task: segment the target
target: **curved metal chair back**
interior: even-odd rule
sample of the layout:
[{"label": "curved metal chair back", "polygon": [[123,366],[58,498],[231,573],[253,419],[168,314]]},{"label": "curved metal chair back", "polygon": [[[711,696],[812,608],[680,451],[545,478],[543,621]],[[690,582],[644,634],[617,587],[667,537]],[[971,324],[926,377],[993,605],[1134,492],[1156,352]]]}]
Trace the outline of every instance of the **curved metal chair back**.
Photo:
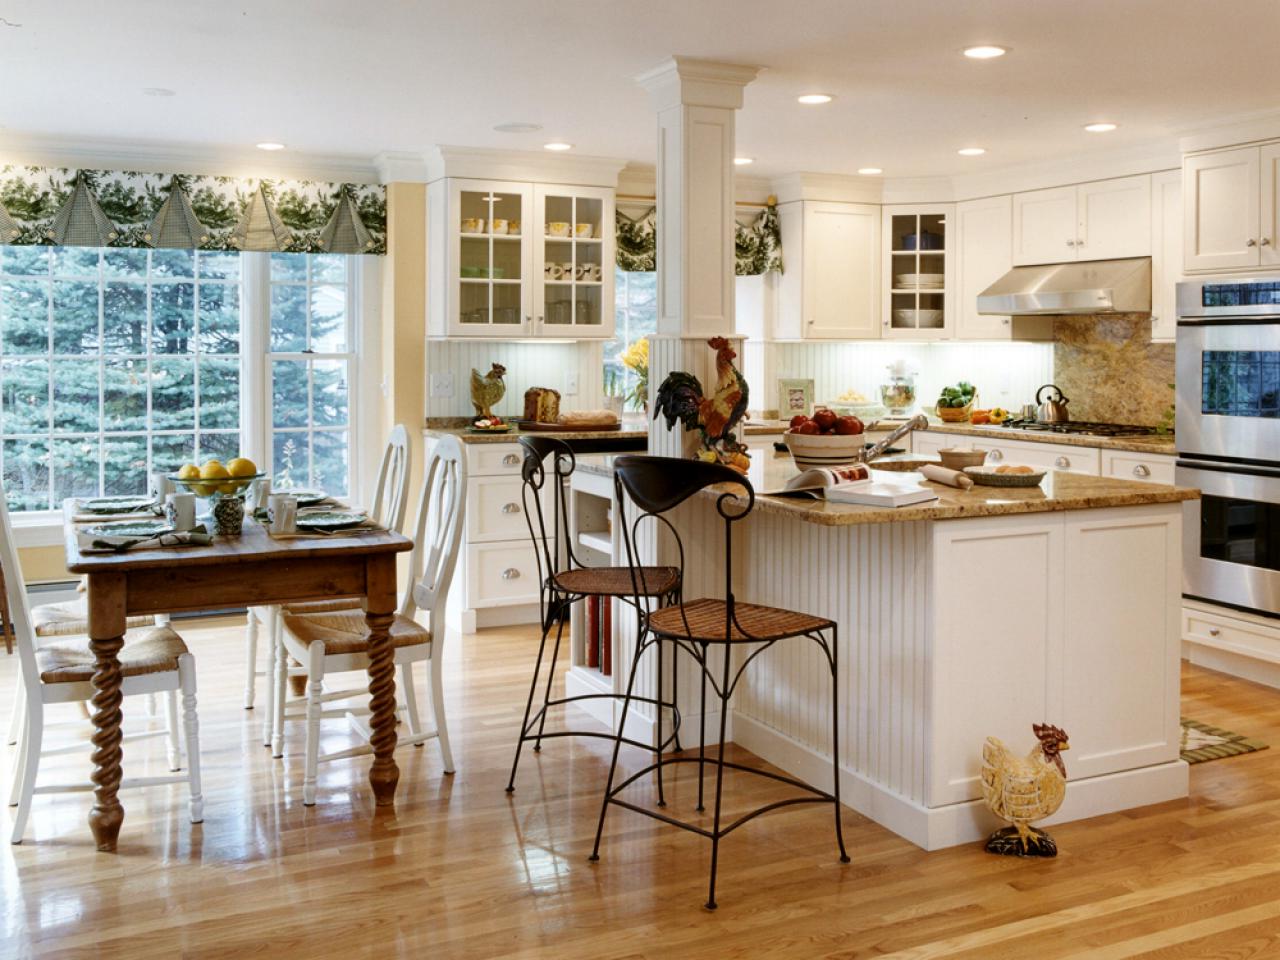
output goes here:
[{"label": "curved metal chair back", "polygon": [[445,610],[459,551],[465,512],[467,473],[465,454],[461,442],[454,436],[444,436],[435,443],[426,463],[422,491],[419,500],[413,551],[411,555],[411,578],[399,612],[410,619],[418,608],[427,611],[430,617],[429,626],[435,638],[443,638]]},{"label": "curved metal chair back", "polygon": [[375,484],[375,493],[370,515],[377,522],[396,532],[402,532],[407,511],[408,487],[412,456],[408,432],[403,424],[397,424],[390,433],[380,464]]},{"label": "curved metal chair back", "polygon": [[[523,483],[521,495],[523,508],[538,564],[540,588],[562,570],[580,566],[574,553],[569,528],[568,505],[566,489],[568,481],[576,467],[576,458],[571,448],[565,441],[546,436],[526,436],[519,439],[524,455],[521,473]],[[549,497],[544,493],[549,483],[551,488]]]}]

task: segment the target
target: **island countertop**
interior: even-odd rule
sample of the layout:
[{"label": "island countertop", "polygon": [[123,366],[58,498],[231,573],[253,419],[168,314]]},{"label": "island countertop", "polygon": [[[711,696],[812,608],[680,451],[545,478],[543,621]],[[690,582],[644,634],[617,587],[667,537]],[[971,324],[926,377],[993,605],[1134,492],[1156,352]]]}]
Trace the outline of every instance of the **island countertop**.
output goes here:
[{"label": "island countertop", "polygon": [[[788,455],[762,456],[754,455],[748,477],[757,491],[756,510],[787,515],[805,522],[830,526],[840,526],[928,520],[948,520],[1005,515],[1118,507],[1199,499],[1199,490],[1151,483],[1072,473],[1049,471],[1038,487],[1015,488],[974,485],[970,490],[962,490],[924,480],[917,468],[925,463],[939,463],[937,457],[905,454],[882,458],[872,465],[872,479],[923,483],[938,493],[939,500],[898,508],[868,506],[802,498],[763,495],[761,491],[781,489],[798,471]],[[611,475],[616,454],[591,454],[577,457],[577,469],[586,473]]]}]

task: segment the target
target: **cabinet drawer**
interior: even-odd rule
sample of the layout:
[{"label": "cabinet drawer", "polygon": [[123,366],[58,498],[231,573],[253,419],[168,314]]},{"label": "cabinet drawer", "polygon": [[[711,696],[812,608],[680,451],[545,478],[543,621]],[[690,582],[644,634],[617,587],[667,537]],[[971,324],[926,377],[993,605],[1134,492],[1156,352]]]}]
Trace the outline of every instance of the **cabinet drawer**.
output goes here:
[{"label": "cabinet drawer", "polygon": [[496,475],[519,476],[523,457],[523,448],[517,443],[466,444],[468,455],[468,472],[471,477]]},{"label": "cabinet drawer", "polygon": [[1158,455],[1145,455],[1135,452],[1112,452],[1103,450],[1103,475],[1120,479],[1129,479],[1155,483],[1173,485],[1175,481],[1174,458]]},{"label": "cabinet drawer", "polygon": [[466,607],[478,608],[538,602],[538,563],[532,544],[527,539],[522,541],[501,541],[468,545],[466,549],[467,583]]},{"label": "cabinet drawer", "polygon": [[1184,606],[1182,636],[1184,640],[1243,656],[1273,663],[1280,663],[1280,620],[1273,627],[1267,624]]},{"label": "cabinet drawer", "polygon": [[989,449],[987,465],[1005,463],[1022,464],[1062,472],[1071,472],[1097,476],[1100,472],[1100,451],[1094,448],[1048,443],[998,440],[989,444],[984,441],[981,445]]},{"label": "cabinet drawer", "polygon": [[[467,500],[466,539],[468,543],[487,541],[528,539],[529,531],[522,498],[523,482],[520,477],[483,476],[469,478]],[[550,516],[545,518],[550,527]]]}]

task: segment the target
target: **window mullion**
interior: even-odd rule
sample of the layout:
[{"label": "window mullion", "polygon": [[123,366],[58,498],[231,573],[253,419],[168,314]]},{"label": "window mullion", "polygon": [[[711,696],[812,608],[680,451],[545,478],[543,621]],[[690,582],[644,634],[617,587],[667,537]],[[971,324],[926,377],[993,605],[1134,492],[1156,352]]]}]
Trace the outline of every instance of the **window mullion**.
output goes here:
[{"label": "window mullion", "polygon": [[250,252],[241,254],[241,340],[240,359],[241,381],[240,397],[241,415],[241,449],[265,470],[271,466],[268,438],[271,405],[270,346],[270,254]]}]

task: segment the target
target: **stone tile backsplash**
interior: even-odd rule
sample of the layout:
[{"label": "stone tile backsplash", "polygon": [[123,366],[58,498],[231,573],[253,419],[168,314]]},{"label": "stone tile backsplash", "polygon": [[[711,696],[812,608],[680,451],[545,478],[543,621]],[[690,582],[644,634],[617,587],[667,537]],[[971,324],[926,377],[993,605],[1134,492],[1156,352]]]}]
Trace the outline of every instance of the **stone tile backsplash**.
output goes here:
[{"label": "stone tile backsplash", "polygon": [[1113,315],[1056,317],[1054,321],[1054,381],[1070,400],[1069,409],[1072,419],[1160,426],[1174,401],[1175,356],[1173,343],[1151,343],[1150,316],[1143,314],[1117,314]]}]

